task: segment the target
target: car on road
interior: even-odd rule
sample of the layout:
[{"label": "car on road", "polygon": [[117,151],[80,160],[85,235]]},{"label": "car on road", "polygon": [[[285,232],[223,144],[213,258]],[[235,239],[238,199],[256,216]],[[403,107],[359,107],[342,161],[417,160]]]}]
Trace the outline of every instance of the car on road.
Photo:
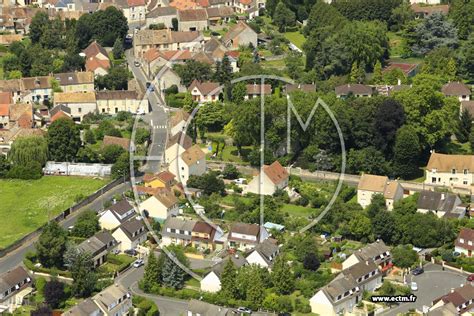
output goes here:
[{"label": "car on road", "polygon": [[146,89],[150,89],[151,93],[152,92],[154,91],[154,87],[152,83],[151,82],[147,82],[146,85]]},{"label": "car on road", "polygon": [[141,65],[139,61],[135,60],[134,62],[134,66],[136,67],[140,67]]},{"label": "car on road", "polygon": [[133,264],[133,267],[136,268],[138,268],[142,266],[143,264],[144,266],[144,261],[141,259],[136,260]]},{"label": "car on road", "polygon": [[411,282],[411,283],[410,287],[412,291],[416,291],[418,290],[418,286],[416,282]]},{"label": "car on road", "polygon": [[252,314],[252,310],[248,308],[244,307],[238,307],[237,312],[241,314],[243,313],[244,314]]},{"label": "car on road", "polygon": [[128,249],[124,251],[124,253],[131,256],[135,256],[137,255],[137,251],[133,249]]},{"label": "car on road", "polygon": [[412,272],[413,275],[419,275],[423,273],[424,273],[424,269],[422,267],[418,267],[412,270]]},{"label": "car on road", "polygon": [[467,281],[472,282],[474,282],[474,274],[470,274],[467,278]]}]

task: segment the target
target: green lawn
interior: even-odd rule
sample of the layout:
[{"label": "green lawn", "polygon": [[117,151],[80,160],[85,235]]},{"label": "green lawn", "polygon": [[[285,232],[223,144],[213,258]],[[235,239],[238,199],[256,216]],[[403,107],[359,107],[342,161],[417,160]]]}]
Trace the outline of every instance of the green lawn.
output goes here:
[{"label": "green lawn", "polygon": [[298,31],[294,31],[296,32],[288,32],[284,33],[285,38],[286,38],[295,45],[299,48],[302,49],[303,47],[304,42],[305,44],[306,38]]},{"label": "green lawn", "polygon": [[74,204],[75,198],[80,195],[87,196],[106,184],[108,180],[77,177],[46,176],[38,180],[0,180],[0,218],[5,219],[0,222],[0,248],[5,247],[46,223],[49,217],[52,218]]},{"label": "green lawn", "polygon": [[402,55],[403,51],[403,47],[402,43],[403,38],[397,34],[393,32],[388,32],[387,35],[388,35],[390,50],[389,48],[390,53],[390,57],[399,57]]},{"label": "green lawn", "polygon": [[315,215],[316,213],[316,209],[299,205],[289,204],[284,204],[281,209],[282,212],[287,213],[291,216],[293,215],[294,216],[307,217],[311,215]]}]

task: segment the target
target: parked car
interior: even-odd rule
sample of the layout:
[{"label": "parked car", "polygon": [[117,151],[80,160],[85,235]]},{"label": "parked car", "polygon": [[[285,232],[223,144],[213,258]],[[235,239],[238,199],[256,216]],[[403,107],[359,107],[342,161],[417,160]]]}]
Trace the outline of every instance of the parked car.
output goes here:
[{"label": "parked car", "polygon": [[412,272],[413,275],[419,275],[423,273],[424,273],[424,269],[422,267],[418,267],[412,270]]},{"label": "parked car", "polygon": [[246,314],[252,314],[252,310],[248,308],[244,307],[238,307],[237,312],[243,314],[241,313]]},{"label": "parked car", "polygon": [[474,282],[474,274],[470,274],[467,278],[467,281],[472,282]]},{"label": "parked car", "polygon": [[150,89],[151,93],[152,92],[154,91],[154,87],[152,83],[150,82],[146,82],[146,89]]},{"label": "parked car", "polygon": [[418,286],[416,282],[411,282],[411,286],[410,287],[412,291],[416,291],[418,290]]},{"label": "parked car", "polygon": [[136,268],[138,268],[142,266],[143,264],[144,266],[144,261],[141,259],[136,260],[133,264],[133,267]]},{"label": "parked car", "polygon": [[137,255],[137,251],[133,249],[128,249],[124,251],[124,253],[131,256],[135,256]]},{"label": "parked car", "polygon": [[236,184],[246,184],[247,182],[248,181],[244,178],[239,178],[232,181]]},{"label": "parked car", "polygon": [[140,67],[141,65],[139,61],[135,60],[134,62],[134,66],[136,67]]}]

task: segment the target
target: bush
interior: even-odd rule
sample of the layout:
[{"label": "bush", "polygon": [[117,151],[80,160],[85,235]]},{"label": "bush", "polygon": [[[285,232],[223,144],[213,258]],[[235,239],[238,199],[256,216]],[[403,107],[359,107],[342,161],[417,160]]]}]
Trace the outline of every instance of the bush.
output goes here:
[{"label": "bush", "polygon": [[166,96],[167,95],[176,94],[178,93],[178,89],[177,85],[173,85],[168,88],[164,90]]},{"label": "bush", "polygon": [[15,165],[8,171],[7,176],[9,178],[21,179],[26,180],[40,179],[42,176],[42,168],[40,163],[35,161],[31,161],[33,162],[30,162],[25,165]]}]

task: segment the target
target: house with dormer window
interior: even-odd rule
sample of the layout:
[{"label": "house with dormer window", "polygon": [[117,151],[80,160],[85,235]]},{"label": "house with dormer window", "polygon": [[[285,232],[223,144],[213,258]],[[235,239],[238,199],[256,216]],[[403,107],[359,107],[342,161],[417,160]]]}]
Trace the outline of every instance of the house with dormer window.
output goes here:
[{"label": "house with dormer window", "polygon": [[426,168],[425,184],[438,186],[457,187],[470,187],[474,182],[474,155],[454,155],[442,154],[433,152],[431,155]]},{"label": "house with dormer window", "polygon": [[271,269],[275,260],[279,253],[279,247],[276,240],[272,238],[268,238],[261,243],[256,246],[246,257],[247,262],[250,264],[255,264],[259,266],[264,268]]},{"label": "house with dormer window", "polygon": [[129,250],[134,249],[139,245],[147,240],[147,231],[145,225],[142,220],[138,219],[138,216],[128,220],[123,223],[113,232],[112,236],[117,240],[118,244],[117,248],[121,251]]},{"label": "house with dormer window", "polygon": [[98,306],[103,313],[103,315],[110,316],[120,316],[129,315],[129,312],[132,307],[132,297],[129,291],[122,286],[117,284],[113,284],[115,285],[110,286],[97,294],[92,298],[93,302]]},{"label": "house with dormer window", "polygon": [[0,275],[0,314],[7,313],[13,313],[14,310],[23,305],[24,298],[32,292],[32,280],[27,271],[22,267],[20,266],[15,268]]},{"label": "house with dormer window", "polygon": [[342,264],[342,269],[347,269],[358,263],[362,262],[371,261],[375,262],[378,267],[383,271],[391,266],[392,259],[390,249],[382,240],[377,240],[376,242],[369,244],[362,248],[356,251],[347,258]]},{"label": "house with dormer window", "polygon": [[100,214],[99,223],[102,229],[111,230],[115,229],[127,220],[133,217],[135,213],[134,207],[126,200],[124,200],[117,202],[113,204],[103,212]]}]

